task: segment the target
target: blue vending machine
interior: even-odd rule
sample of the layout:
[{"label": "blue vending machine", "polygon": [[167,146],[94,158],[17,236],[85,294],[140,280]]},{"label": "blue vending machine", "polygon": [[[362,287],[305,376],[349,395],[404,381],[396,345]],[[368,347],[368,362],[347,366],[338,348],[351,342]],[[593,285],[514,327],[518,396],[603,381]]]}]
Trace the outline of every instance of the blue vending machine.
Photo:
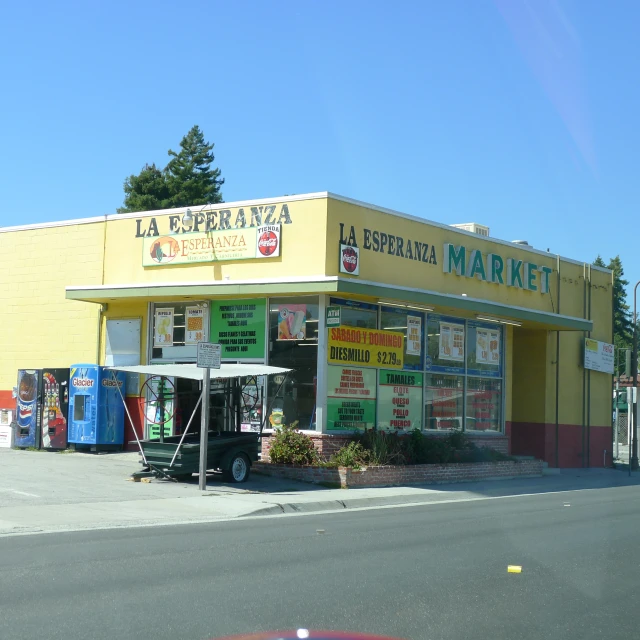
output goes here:
[{"label": "blue vending machine", "polygon": [[18,373],[16,407],[16,420],[14,442],[14,447],[19,448],[35,447],[40,448],[40,432],[38,428],[41,416],[40,393],[42,374],[41,370],[30,370],[20,369]]},{"label": "blue vending machine", "polygon": [[75,444],[77,449],[88,448],[93,451],[117,450],[122,448],[124,441],[124,407],[120,391],[124,397],[126,373],[108,370],[101,366],[90,364],[78,364],[71,367],[70,375],[68,443]]}]

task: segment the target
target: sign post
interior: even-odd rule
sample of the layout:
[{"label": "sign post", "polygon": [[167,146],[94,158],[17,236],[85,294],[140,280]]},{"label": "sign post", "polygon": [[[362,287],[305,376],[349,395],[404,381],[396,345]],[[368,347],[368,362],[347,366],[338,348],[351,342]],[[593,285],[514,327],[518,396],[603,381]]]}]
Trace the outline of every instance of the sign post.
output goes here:
[{"label": "sign post", "polygon": [[221,363],[221,345],[201,342],[197,346],[197,367],[204,368],[204,372],[202,388],[202,407],[200,441],[199,476],[199,488],[202,492],[206,490],[206,473],[208,458],[209,405],[210,383],[210,372],[211,368],[220,369]]}]

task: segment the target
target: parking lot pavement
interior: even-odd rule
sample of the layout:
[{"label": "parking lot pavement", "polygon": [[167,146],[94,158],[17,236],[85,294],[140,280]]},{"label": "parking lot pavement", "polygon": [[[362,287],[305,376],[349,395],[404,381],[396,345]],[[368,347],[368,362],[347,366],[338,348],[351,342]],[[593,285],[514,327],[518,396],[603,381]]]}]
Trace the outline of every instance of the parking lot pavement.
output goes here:
[{"label": "parking lot pavement", "polygon": [[[29,451],[0,449],[0,467],[2,471],[0,485],[0,508],[27,505],[56,505],[92,502],[115,502],[192,497],[199,494],[196,475],[191,482],[175,482],[154,479],[149,483],[136,483],[128,481],[132,473],[141,470],[140,457],[137,452],[98,454],[73,452]],[[238,485],[224,483],[219,475],[209,474],[207,487],[216,494],[244,494],[293,490],[299,492],[323,490],[322,488],[253,474],[248,482]]]}]

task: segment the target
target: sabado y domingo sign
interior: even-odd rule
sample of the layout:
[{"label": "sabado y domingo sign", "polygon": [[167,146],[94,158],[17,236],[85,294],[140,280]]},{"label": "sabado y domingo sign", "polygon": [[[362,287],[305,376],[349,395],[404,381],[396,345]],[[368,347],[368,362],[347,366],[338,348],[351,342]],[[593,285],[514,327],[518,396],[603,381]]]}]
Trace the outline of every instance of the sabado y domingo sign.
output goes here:
[{"label": "sabado y domingo sign", "polygon": [[398,369],[403,369],[404,334],[397,332],[356,328],[341,326],[329,329],[328,352],[328,362],[333,364],[352,365]]}]

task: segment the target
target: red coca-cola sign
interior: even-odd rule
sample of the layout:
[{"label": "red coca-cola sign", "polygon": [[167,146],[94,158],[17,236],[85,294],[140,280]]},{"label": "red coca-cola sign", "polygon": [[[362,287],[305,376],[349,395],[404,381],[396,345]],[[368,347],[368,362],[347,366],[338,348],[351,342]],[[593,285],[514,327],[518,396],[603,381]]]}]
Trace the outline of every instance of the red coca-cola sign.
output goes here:
[{"label": "red coca-cola sign", "polygon": [[278,225],[259,227],[258,229],[257,244],[258,257],[273,257],[279,255],[280,229]]},{"label": "red coca-cola sign", "polygon": [[356,275],[359,273],[359,248],[346,245],[341,245],[341,253],[340,257],[341,265],[341,272]]}]

